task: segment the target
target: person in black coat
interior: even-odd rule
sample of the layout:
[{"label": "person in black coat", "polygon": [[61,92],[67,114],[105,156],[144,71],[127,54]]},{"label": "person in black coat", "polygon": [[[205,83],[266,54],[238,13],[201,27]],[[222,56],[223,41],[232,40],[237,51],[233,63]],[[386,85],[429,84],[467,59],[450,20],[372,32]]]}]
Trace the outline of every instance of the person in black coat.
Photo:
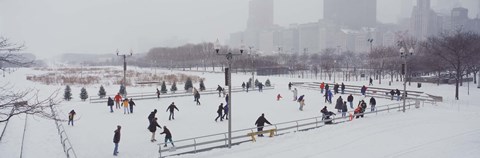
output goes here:
[{"label": "person in black coat", "polygon": [[135,102],[134,102],[132,97],[129,101],[130,114],[131,113],[133,113],[133,106],[135,106]]},{"label": "person in black coat", "polygon": [[334,94],[337,94],[339,91],[339,86],[337,82],[336,85],[335,83],[333,90],[334,88]]},{"label": "person in black coat", "polygon": [[111,97],[108,97],[107,105],[110,107],[110,112],[113,113],[113,109],[114,101]]},{"label": "person in black coat", "polygon": [[345,117],[346,116],[346,112],[348,112],[347,102],[345,100],[342,105],[342,110],[341,108],[342,113],[342,117]]},{"label": "person in black coat", "polygon": [[367,105],[363,99],[361,102],[360,100],[361,111],[360,113],[362,114],[359,116],[363,118],[364,117],[364,113],[367,107]]},{"label": "person in black coat", "polygon": [[259,92],[263,92],[263,85],[264,87],[263,83],[259,82],[258,84]]},{"label": "person in black coat", "polygon": [[157,113],[157,109],[153,109],[155,110],[151,112],[148,117],[149,123],[150,125],[151,123],[155,117],[156,113]]},{"label": "person in black coat", "polygon": [[168,111],[166,112],[170,111],[169,120],[174,119],[174,110],[175,108],[178,112],[179,110],[174,103],[173,101],[169,106],[169,108],[168,106],[166,111]]},{"label": "person in black coat", "polygon": [[341,94],[344,94],[345,88],[345,86],[343,82],[342,81],[341,88]]},{"label": "person in black coat", "polygon": [[76,114],[77,113],[73,110],[72,109],[69,113],[69,116],[68,125],[70,125],[70,122],[72,126],[74,126],[74,122],[72,121],[74,121],[74,117]]},{"label": "person in black coat", "polygon": [[166,126],[163,126],[163,132],[159,134],[165,134],[165,140],[164,147],[167,147],[167,141],[169,140],[174,148],[174,144],[172,140],[172,136],[170,131],[169,130]]},{"label": "person in black coat", "polygon": [[327,110],[327,106],[324,106],[320,112],[324,115],[322,115],[322,120],[328,120],[330,121],[325,121],[325,124],[331,124],[333,123],[332,120],[329,120],[331,116],[336,115],[335,113]]},{"label": "person in black coat", "polygon": [[325,90],[328,91],[329,87],[329,85],[327,84],[325,84]]},{"label": "person in black coat", "polygon": [[[255,124],[257,127],[257,131],[259,132],[263,131],[263,127],[265,123],[269,124],[270,125],[272,124],[265,118],[263,112],[262,115],[256,120]],[[262,137],[263,137],[263,134],[260,134],[257,136]]]},{"label": "person in black coat", "polygon": [[120,135],[121,137],[120,133],[121,127],[120,125],[117,125],[117,129],[114,132],[114,136],[113,141],[115,146],[114,148],[113,155],[116,156],[117,156],[118,152],[118,145],[120,141]]},{"label": "person in black coat", "polygon": [[288,85],[289,90],[291,90],[292,84],[290,81]]},{"label": "person in black coat", "polygon": [[[218,91],[219,98],[220,96],[221,98],[221,93],[223,89],[219,84],[216,90]],[[247,90],[248,92],[248,87]]]},{"label": "person in black coat", "polygon": [[161,93],[158,88],[156,90],[157,98],[160,98],[160,93]]},{"label": "person in black coat", "polygon": [[376,101],[374,97],[371,97],[370,102],[369,100],[370,107],[371,105],[371,110],[372,112],[375,111]]},{"label": "person in black coat", "polygon": [[156,141],[155,137],[155,133],[158,126],[161,130],[161,126],[158,124],[157,119],[158,118],[154,118],[151,122],[148,128],[151,133],[152,131],[152,135],[151,142],[152,142]]},{"label": "person in black coat", "polygon": [[391,99],[392,101],[395,93],[395,92],[396,91],[392,90],[390,91]]},{"label": "person in black coat", "polygon": [[397,101],[401,100],[400,99],[400,97],[401,93],[400,90],[396,89]]},{"label": "person in black coat", "polygon": [[351,94],[347,97],[347,101],[349,102],[351,108],[353,109],[353,102],[354,98],[352,94]]},{"label": "person in black coat", "polygon": [[200,94],[197,90],[196,93],[195,92],[194,97],[196,101],[196,105],[200,105],[201,104],[199,100],[200,98]]},{"label": "person in black coat", "polygon": [[342,107],[343,103],[343,100],[341,96],[340,95],[336,102],[335,106],[335,110],[336,108],[338,112],[341,112]]},{"label": "person in black coat", "polygon": [[243,90],[245,90],[246,85],[244,81],[242,84],[243,85],[241,85]]},{"label": "person in black coat", "polygon": [[222,113],[224,109],[223,107],[223,103],[221,103],[218,108],[217,113],[218,115],[215,120],[216,122],[218,119],[219,117],[221,122],[222,121],[223,121]]}]

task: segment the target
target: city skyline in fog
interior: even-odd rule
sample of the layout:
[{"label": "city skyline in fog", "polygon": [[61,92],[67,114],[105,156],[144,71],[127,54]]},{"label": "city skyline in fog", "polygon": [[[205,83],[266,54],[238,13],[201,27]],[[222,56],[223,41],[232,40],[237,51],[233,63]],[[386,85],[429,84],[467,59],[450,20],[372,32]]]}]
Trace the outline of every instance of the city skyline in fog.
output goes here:
[{"label": "city skyline in fog", "polygon": [[[153,47],[166,46],[176,46],[187,43],[212,42],[218,37],[222,43],[229,38],[230,33],[245,30],[248,16],[248,0],[204,0],[200,1],[188,0],[140,0],[136,1],[116,0],[107,0],[97,1],[91,0],[75,1],[47,0],[43,1],[25,0],[2,0],[0,4],[0,35],[8,38],[17,43],[24,43],[28,47],[24,52],[31,53],[41,58],[50,57],[64,53],[86,53],[99,54],[114,53],[117,48],[122,52],[128,52],[131,48],[134,53],[143,53]],[[301,0],[297,1],[281,0],[274,0],[274,23],[280,26],[287,26],[293,23],[297,24],[315,22],[323,18],[323,1],[315,0]],[[395,23],[399,18],[410,17],[411,9],[415,4],[415,0],[377,0],[377,21],[384,23]],[[472,18],[476,16],[480,7],[478,0],[432,0],[432,9],[448,11],[447,6],[464,7],[469,9],[469,16]]]}]

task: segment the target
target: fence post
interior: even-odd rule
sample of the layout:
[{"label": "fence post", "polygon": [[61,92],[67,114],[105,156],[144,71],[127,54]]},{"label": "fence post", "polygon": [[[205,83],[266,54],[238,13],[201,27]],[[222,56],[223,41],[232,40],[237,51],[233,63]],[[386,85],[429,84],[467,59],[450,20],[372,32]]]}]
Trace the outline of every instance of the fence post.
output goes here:
[{"label": "fence post", "polygon": [[317,128],[318,126],[318,117],[315,117],[316,123],[315,121],[316,125],[315,127]]},{"label": "fence post", "polygon": [[158,144],[159,148],[159,158],[162,158],[161,153],[161,143]]},{"label": "fence post", "polygon": [[299,125],[297,120],[296,122],[297,126],[295,127],[297,127],[297,131],[299,131]]},{"label": "fence post", "polygon": [[224,133],[225,145],[229,144],[226,142],[228,141],[226,133]]},{"label": "fence post", "polygon": [[196,139],[192,140],[194,141],[194,153],[198,152],[196,150]]}]

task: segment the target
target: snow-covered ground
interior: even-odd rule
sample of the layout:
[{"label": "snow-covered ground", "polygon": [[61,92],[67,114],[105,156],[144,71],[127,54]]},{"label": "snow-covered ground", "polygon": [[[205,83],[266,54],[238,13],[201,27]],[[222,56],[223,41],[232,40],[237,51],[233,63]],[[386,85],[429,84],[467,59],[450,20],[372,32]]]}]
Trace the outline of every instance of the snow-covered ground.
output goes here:
[{"label": "snow-covered ground", "polygon": [[[475,103],[480,92],[473,84],[470,88],[470,95],[466,95],[467,86],[461,87],[461,101],[454,101],[453,85],[422,84],[422,88],[416,88],[413,83],[408,89],[422,91],[444,97],[444,102],[434,105],[426,104],[418,109],[412,109],[404,113],[393,111],[376,115],[368,115],[364,118],[345,123],[327,126],[303,132],[298,132],[270,138],[259,138],[256,143],[249,142],[227,149],[216,149],[201,153],[178,156],[182,157],[325,157],[329,156],[338,157],[350,156],[365,157],[478,157],[480,152],[480,107]],[[170,128],[174,141],[178,140],[223,132],[227,131],[228,121],[214,122],[217,108],[225,99],[216,95],[201,95],[201,106],[196,106],[192,97],[163,98],[159,100],[136,100],[136,106],[133,114],[123,114],[123,109],[110,113],[106,103],[95,103],[83,102],[78,99],[81,87],[72,85],[73,101],[63,102],[58,107],[61,117],[66,118],[69,111],[73,109],[77,112],[75,126],[69,126],[63,122],[69,138],[78,157],[111,157],[113,150],[113,132],[117,125],[122,125],[122,135],[119,147],[119,157],[159,157],[157,143],[150,142],[151,133],[147,129],[148,123],[147,116],[154,109],[158,110],[157,116],[159,124]],[[330,110],[334,110],[334,104],[325,104],[319,91],[309,90],[299,88],[299,95],[305,94],[306,105],[303,112],[298,110],[298,103],[292,101],[292,94],[287,87],[289,81],[322,81],[320,80],[279,77],[254,76],[264,83],[267,78],[276,86],[274,90],[266,90],[261,93],[257,91],[234,93],[232,99],[233,130],[253,127],[257,118],[263,113],[270,122],[278,123],[319,116],[320,109],[326,105]],[[23,152],[23,157],[65,157],[55,125],[53,121],[29,116]],[[20,156],[21,139],[23,132],[24,116],[13,117],[8,126],[4,138],[0,143],[0,157],[16,157]],[[64,86],[47,86],[27,81],[24,75],[43,73],[29,69],[22,69],[6,76],[2,82],[14,83],[17,88],[35,87],[45,95],[58,88],[63,96]],[[223,84],[223,73],[184,72],[206,78],[205,84],[208,89]],[[180,111],[175,113],[175,120],[169,121],[166,109],[171,102],[175,102]],[[247,80],[251,74],[233,74],[233,84],[238,85]],[[157,87],[129,87],[127,92],[154,92]],[[396,82],[390,87],[385,79],[383,84],[374,86],[401,89],[401,83]],[[99,85],[86,87],[91,97],[96,97]],[[108,94],[118,91],[118,86],[105,86]],[[389,104],[396,101],[377,99],[377,105]],[[364,80],[357,82],[344,82],[348,84],[363,85],[368,82]],[[163,142],[163,135],[158,135],[162,130],[158,129],[156,139]],[[285,98],[276,102],[276,94],[280,94]],[[362,97],[355,96],[355,102]],[[193,85],[198,88],[198,82]],[[159,71],[170,72],[165,70],[155,70]],[[346,98],[347,94],[341,97]]]}]

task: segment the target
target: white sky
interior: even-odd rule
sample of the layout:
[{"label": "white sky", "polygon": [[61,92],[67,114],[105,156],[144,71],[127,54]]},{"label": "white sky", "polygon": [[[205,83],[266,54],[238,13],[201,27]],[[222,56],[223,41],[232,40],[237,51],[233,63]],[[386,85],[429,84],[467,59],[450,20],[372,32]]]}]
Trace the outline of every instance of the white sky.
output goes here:
[{"label": "white sky", "polygon": [[[114,53],[117,48],[122,52],[127,52],[131,49],[135,52],[144,52],[155,46],[165,46],[193,42],[212,41],[218,38],[222,41],[226,40],[231,33],[245,29],[248,13],[248,0],[122,0],[85,0],[77,1],[55,0],[0,0],[0,35],[5,36],[16,42],[25,43],[28,51],[42,58],[49,57],[63,53]],[[323,0],[275,0],[275,23],[285,27],[291,23],[302,23],[316,21],[322,17]],[[378,0],[378,19],[382,22],[395,22],[400,13],[400,0]],[[477,0],[460,0],[473,9]],[[472,14],[477,14],[475,9]],[[432,1],[432,6],[436,5]]]}]

